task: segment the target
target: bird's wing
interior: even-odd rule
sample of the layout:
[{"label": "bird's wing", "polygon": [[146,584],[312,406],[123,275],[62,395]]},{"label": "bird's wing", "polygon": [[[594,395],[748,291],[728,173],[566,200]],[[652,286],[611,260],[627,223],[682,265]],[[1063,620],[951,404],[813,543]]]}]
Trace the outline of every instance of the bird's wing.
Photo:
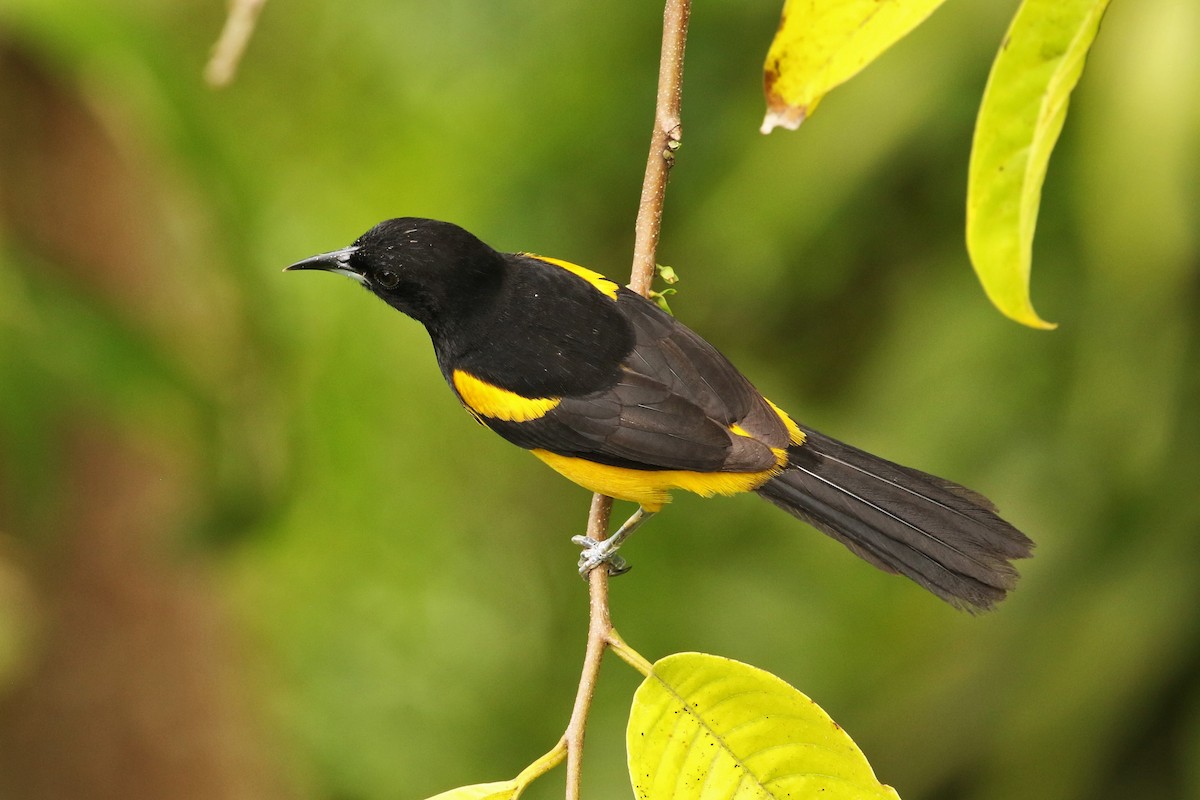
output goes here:
[{"label": "bird's wing", "polygon": [[481,421],[516,445],[613,465],[652,470],[687,470],[701,472],[756,472],[776,467],[779,459],[778,450],[789,445],[788,430],[779,416],[749,382],[716,349],[652,303],[623,288],[616,303],[636,334],[634,346],[617,367],[615,384],[580,396],[564,396],[531,418],[515,421],[480,414]]}]

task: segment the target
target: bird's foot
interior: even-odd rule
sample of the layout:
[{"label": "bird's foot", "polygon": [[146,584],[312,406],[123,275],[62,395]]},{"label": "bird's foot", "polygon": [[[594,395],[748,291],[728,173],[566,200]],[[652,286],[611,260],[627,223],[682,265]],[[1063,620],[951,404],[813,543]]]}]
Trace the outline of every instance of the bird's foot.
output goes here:
[{"label": "bird's foot", "polygon": [[631,569],[631,565],[617,553],[620,543],[615,537],[599,541],[587,536],[573,536],[571,541],[584,549],[580,556],[578,564],[578,570],[581,576],[586,578],[591,571],[602,565],[606,565],[609,575],[614,576],[623,574]]}]

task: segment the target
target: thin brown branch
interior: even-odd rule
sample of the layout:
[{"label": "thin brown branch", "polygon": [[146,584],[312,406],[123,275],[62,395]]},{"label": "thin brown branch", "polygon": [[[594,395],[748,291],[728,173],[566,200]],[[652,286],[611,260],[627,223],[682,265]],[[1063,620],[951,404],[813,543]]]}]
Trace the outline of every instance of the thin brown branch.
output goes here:
[{"label": "thin brown branch", "polygon": [[[681,140],[680,106],[684,53],[691,0],[667,0],[664,12],[664,29],[654,127],[636,222],[634,254],[630,287],[644,296],[648,295],[653,280],[667,178]],[[579,800],[581,788],[581,766],[586,725],[604,651],[619,639],[613,629],[608,601],[608,572],[600,567],[589,572],[590,620],[584,665],[571,719],[564,737],[567,747],[566,800]],[[595,494],[589,514],[588,536],[597,542],[606,538],[612,505],[611,498]]]},{"label": "thin brown branch", "polygon": [[[608,603],[608,571],[602,566],[589,572],[590,621],[583,669],[571,718],[564,736],[567,747],[567,763],[566,800],[578,800],[580,796],[582,755],[587,721],[604,652],[609,640],[612,627]],[[589,515],[587,535],[597,541],[605,538],[612,507],[612,498],[597,494],[593,498]]]},{"label": "thin brown branch", "polygon": [[630,287],[645,297],[648,293],[653,279],[667,179],[681,141],[682,129],[680,112],[683,64],[690,7],[690,0],[667,0],[664,18],[664,32],[654,126],[637,218],[633,265]]},{"label": "thin brown branch", "polygon": [[258,17],[267,0],[232,0],[230,8],[225,24],[204,72],[205,79],[213,88],[221,88],[228,85],[233,79],[251,37],[255,29]]}]

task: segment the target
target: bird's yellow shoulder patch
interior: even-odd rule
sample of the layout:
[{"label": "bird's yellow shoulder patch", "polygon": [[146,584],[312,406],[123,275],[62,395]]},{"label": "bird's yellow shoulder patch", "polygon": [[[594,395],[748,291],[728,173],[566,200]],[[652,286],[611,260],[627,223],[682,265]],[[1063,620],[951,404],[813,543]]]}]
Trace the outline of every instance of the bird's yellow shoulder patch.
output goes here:
[{"label": "bird's yellow shoulder patch", "polygon": [[596,272],[566,261],[550,257],[543,256],[531,253],[522,254],[564,269],[582,278],[603,294],[615,301],[619,287],[617,283]]},{"label": "bird's yellow shoulder patch", "polygon": [[559,405],[561,399],[548,397],[538,398],[528,398],[486,382],[462,370],[454,370],[452,378],[454,387],[464,403],[471,412],[479,416],[505,421],[524,422],[540,418]]},{"label": "bird's yellow shoulder patch", "polygon": [[805,439],[805,434],[786,412],[781,409],[768,399],[764,398],[768,404],[776,413],[784,424],[788,431],[791,444],[796,445],[800,445],[804,443]]},{"label": "bird's yellow shoulder patch", "polygon": [[540,449],[533,449],[533,454],[565,477],[590,491],[637,503],[648,511],[656,511],[671,500],[670,492],[677,489],[692,492],[705,497],[716,495],[731,495],[755,490],[782,470],[782,465],[772,469],[755,472],[698,472],[686,470],[643,470],[600,464],[582,458],[567,456]]}]

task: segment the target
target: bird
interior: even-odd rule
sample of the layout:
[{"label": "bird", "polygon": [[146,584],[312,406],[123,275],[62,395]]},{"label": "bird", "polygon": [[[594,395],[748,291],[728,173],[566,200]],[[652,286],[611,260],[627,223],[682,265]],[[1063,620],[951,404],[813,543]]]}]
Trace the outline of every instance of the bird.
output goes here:
[{"label": "bird", "polygon": [[654,302],[596,272],[564,260],[525,252],[499,252],[454,223],[406,216],[377,223],[348,246],[293,262],[285,271],[320,270],[345,276],[426,328],[441,372],[457,399],[477,421],[588,490],[638,504],[637,509],[613,535],[600,541],[578,536],[581,575],[601,566],[616,574],[628,568],[617,550],[633,531],[669,503],[675,490],[707,497],[752,492],[835,539],[873,566],[907,577],[950,604],[969,611],[987,611],[1006,596],[1019,578],[1012,561],[1032,556],[1033,542],[1000,516],[987,498],[954,482],[874,456],[799,423],[767,398],[717,349]]}]

